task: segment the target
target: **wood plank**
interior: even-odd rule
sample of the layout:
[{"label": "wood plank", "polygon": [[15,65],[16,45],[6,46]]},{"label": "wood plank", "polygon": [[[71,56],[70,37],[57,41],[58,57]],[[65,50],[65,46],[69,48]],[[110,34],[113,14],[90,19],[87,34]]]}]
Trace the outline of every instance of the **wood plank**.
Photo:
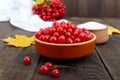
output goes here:
[{"label": "wood plank", "polygon": [[[5,45],[5,43],[2,43],[2,45],[0,45],[0,47],[5,47],[0,53],[0,80],[32,80],[32,79],[34,75],[34,71],[35,71],[38,64],[37,65],[39,58],[39,57],[35,50],[34,46],[33,46],[26,48],[17,48]],[[15,28],[11,33],[3,35],[6,36],[15,36],[15,34],[21,34],[29,36],[31,36],[35,33],[31,33],[26,31],[20,30],[22,29]],[[31,65],[24,65],[22,61],[25,56],[30,56],[32,58],[32,62]]]},{"label": "wood plank", "polygon": [[88,16],[88,8],[87,10],[88,6],[87,0],[79,0],[79,4],[78,8],[79,6],[78,13],[79,11],[79,16],[85,17]]},{"label": "wood plank", "polygon": [[[94,53],[90,55],[79,59],[71,60],[67,60],[63,61],[55,60],[43,57],[41,58],[39,66],[37,71],[36,72],[34,77],[33,80],[39,80],[37,79],[44,80],[112,80],[109,76],[109,75],[100,61],[95,51]],[[52,77],[51,74],[51,73],[47,75],[43,75],[39,73],[39,69],[41,65],[42,65],[46,62],[49,62],[47,61],[54,63],[56,65],[61,65],[68,66],[72,67],[71,66],[76,68],[77,69],[65,68],[60,68],[61,72],[61,76],[58,78],[57,79]]]},{"label": "wood plank", "polygon": [[115,2],[116,6],[116,16],[120,18],[120,0],[116,0],[116,4]]},{"label": "wood plank", "polygon": [[119,46],[120,48],[119,42],[120,44],[120,37],[118,36],[113,36],[112,38],[111,36],[109,40],[106,44],[102,45],[97,45],[97,49],[99,53],[99,54],[101,57],[103,61],[104,62],[106,67],[108,68],[109,72],[112,76],[114,80],[119,80],[120,78],[120,77],[119,74],[120,76],[119,70],[120,72],[120,67],[119,69],[120,65],[118,64],[120,60],[119,56],[120,56],[119,52],[120,54]]},{"label": "wood plank", "polygon": [[[1,22],[0,25],[0,40],[5,38],[9,36],[6,36],[13,32],[16,28],[12,26],[11,25],[9,22]],[[7,47],[5,46],[0,46],[0,51],[1,51]],[[0,41],[0,45],[3,45],[4,44],[3,41]]]},{"label": "wood plank", "polygon": [[[120,79],[120,75],[119,77],[120,74],[119,72],[120,70],[120,64],[119,66],[120,57],[119,59],[120,53],[119,55],[120,51],[119,49],[120,45],[119,42],[120,44],[120,36],[116,34],[114,34],[114,35],[110,37],[108,42],[105,44],[101,45],[97,45],[97,49],[99,54],[105,65],[108,69],[110,74],[111,74],[114,80],[119,80]],[[114,19],[106,18],[105,20],[111,24],[109,25],[116,27],[120,29],[120,24],[119,26],[120,20],[118,19]]]},{"label": "wood plank", "polygon": [[102,13],[103,17],[116,17],[115,13],[116,15],[116,3],[115,5],[116,1],[117,0],[103,0],[103,5],[101,5],[103,14]]},{"label": "wood plank", "polygon": [[67,20],[72,22],[77,25],[78,24],[84,23],[90,21],[90,19],[88,18],[84,18],[72,17],[65,17]]},{"label": "wood plank", "polygon": [[104,18],[104,20],[110,24],[112,26],[116,28],[120,29],[120,18]]},{"label": "wood plank", "polygon": [[0,40],[2,37],[3,39],[5,35],[10,33],[11,32],[16,28],[12,26],[11,25],[9,22],[0,22]]},{"label": "wood plank", "polygon": [[67,7],[66,14],[67,18],[68,16],[71,17],[77,17],[75,16],[80,17],[102,17],[100,18],[105,17],[120,17],[119,12],[120,14],[120,1],[118,0],[61,0]]},{"label": "wood plank", "polygon": [[[103,7],[102,9],[102,4],[104,0],[87,0],[87,6],[88,4],[87,9],[88,15],[86,16],[91,17],[101,17],[102,11]],[[102,16],[103,16],[103,15],[102,14]]]},{"label": "wood plank", "polygon": [[[39,73],[39,70],[40,66],[44,64],[44,63],[49,61],[54,63],[55,64],[59,65],[72,66],[76,67],[78,69],[72,70],[74,69],[70,69],[62,68],[60,69],[62,73],[61,77],[57,78],[57,80],[112,80],[112,76],[107,72],[106,68],[103,64],[103,62],[101,62],[101,60],[95,50],[93,53],[93,54],[90,55],[79,59],[71,60],[62,61],[50,59],[42,56],[40,59],[39,65],[37,71],[36,70],[35,75],[33,79],[34,80],[39,80],[37,79],[44,80],[55,80],[56,78],[51,77],[51,75],[50,74],[46,75],[43,75]],[[66,18],[69,20],[75,23],[76,24],[82,23],[93,20],[101,22],[105,22],[101,19],[97,19],[93,18],[94,19],[88,18],[79,18],[73,17],[71,18]]]}]

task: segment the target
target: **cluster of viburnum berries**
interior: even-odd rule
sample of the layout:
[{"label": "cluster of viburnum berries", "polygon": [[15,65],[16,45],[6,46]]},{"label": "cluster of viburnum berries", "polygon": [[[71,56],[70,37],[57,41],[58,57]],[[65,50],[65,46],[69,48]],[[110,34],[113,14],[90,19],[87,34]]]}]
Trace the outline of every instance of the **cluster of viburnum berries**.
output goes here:
[{"label": "cluster of viburnum berries", "polygon": [[60,22],[53,22],[53,25],[50,27],[44,28],[46,29],[40,29],[37,33],[36,31],[35,37],[40,40],[46,42],[52,43],[65,44],[69,44],[78,43],[82,42],[87,41],[93,38],[93,36],[89,31],[84,28],[77,28],[77,26],[71,22],[67,22],[61,21],[63,22],[58,23]]},{"label": "cluster of viburnum berries", "polygon": [[47,74],[51,71],[53,72],[51,72],[53,77],[58,77],[62,74],[61,73],[59,69],[56,69],[58,68],[54,66],[56,65],[54,65],[50,62],[46,62],[45,64],[40,67],[40,73],[43,74]]},{"label": "cluster of viburnum berries", "polygon": [[[56,78],[60,76],[61,74],[60,70],[58,69],[57,68],[54,64],[53,66],[53,63],[49,62],[46,62],[45,64],[40,67],[39,72],[42,74],[48,74],[51,70],[52,72],[51,71],[52,76]],[[29,65],[31,62],[31,57],[27,56],[25,58],[24,56],[23,62],[25,65]]]},{"label": "cluster of viburnum berries", "polygon": [[63,16],[64,18],[66,7],[60,0],[44,0],[46,1],[42,4],[33,6],[32,9],[34,14],[36,14],[45,21],[53,21],[61,19]]}]

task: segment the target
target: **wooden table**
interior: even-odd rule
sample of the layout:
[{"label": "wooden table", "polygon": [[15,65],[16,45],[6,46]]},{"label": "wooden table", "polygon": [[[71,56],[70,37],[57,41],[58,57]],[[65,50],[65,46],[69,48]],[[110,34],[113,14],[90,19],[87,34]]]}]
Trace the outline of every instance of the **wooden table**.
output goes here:
[{"label": "wooden table", "polygon": [[[27,48],[17,48],[9,46],[8,46],[2,41],[0,41],[0,80],[120,80],[120,39],[120,35],[115,34],[112,36],[110,36],[109,40],[107,43],[99,45],[96,45],[96,47],[94,51],[91,55],[78,59],[62,61],[55,60],[43,57],[43,56],[38,55],[36,51],[35,50],[34,45],[31,46]],[[59,78],[55,78],[51,77],[51,74],[45,75],[40,74],[39,71],[39,67],[48,61],[52,62],[55,64],[61,65],[70,66],[76,67],[76,69],[66,68],[60,68],[62,74],[61,75]],[[1,22],[0,25],[0,39],[2,39],[11,36],[15,36],[15,34],[20,34],[30,36],[34,35],[34,33],[29,32],[16,28],[9,24],[9,22]],[[109,25],[113,26],[120,29],[120,19],[108,18],[81,18],[72,17],[67,19],[72,21],[76,24],[85,22],[90,21],[95,21],[103,23]],[[29,65],[24,65],[22,61],[25,56],[30,56],[32,59],[32,63]]]}]

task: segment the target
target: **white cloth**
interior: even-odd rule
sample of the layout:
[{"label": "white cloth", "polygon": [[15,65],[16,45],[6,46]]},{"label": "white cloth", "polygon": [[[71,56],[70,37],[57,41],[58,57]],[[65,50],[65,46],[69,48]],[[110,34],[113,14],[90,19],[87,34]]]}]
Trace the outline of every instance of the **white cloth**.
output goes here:
[{"label": "white cloth", "polygon": [[[39,16],[35,15],[33,15],[32,11],[32,7],[35,2],[32,0],[0,0],[0,22],[6,21],[10,21],[11,25],[15,26],[16,27],[20,28],[27,31],[35,32],[39,31],[40,28],[44,28],[49,27],[51,26],[53,22],[47,21],[43,21]],[[64,21],[67,22],[67,20],[65,19],[60,19],[62,20],[58,20],[58,22]]]}]

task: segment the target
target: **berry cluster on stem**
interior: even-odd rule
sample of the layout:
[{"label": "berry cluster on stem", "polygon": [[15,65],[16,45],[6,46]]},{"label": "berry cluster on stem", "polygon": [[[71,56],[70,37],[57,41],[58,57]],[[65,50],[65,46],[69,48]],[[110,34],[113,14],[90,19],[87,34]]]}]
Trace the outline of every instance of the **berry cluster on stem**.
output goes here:
[{"label": "berry cluster on stem", "polygon": [[34,5],[32,8],[33,13],[36,14],[45,21],[53,21],[58,20],[64,17],[65,13],[66,7],[60,0],[45,0],[43,4],[39,5]]}]

